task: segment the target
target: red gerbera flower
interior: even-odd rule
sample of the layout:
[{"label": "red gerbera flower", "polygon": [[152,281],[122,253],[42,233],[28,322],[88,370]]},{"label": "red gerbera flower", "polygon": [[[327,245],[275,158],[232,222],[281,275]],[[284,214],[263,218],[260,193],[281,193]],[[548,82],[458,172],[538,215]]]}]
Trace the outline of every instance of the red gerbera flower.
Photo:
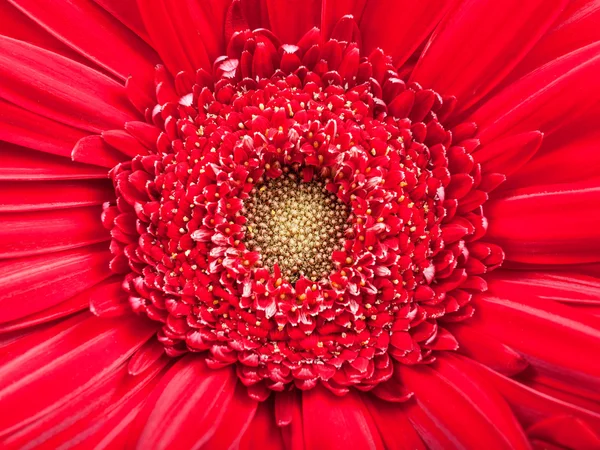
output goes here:
[{"label": "red gerbera flower", "polygon": [[600,448],[600,279],[600,138],[596,126],[600,103],[600,3],[594,0],[317,1],[243,0],[74,0],[49,7],[38,0],[0,0],[0,258],[0,437],[4,448],[238,448],[243,449]]}]

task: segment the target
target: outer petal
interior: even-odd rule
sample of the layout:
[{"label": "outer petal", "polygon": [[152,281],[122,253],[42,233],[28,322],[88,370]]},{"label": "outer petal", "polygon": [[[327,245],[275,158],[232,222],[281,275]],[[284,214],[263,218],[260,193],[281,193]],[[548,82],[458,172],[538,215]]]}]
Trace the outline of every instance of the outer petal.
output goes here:
[{"label": "outer petal", "polygon": [[482,329],[474,328],[467,323],[449,327],[452,333],[460,344],[459,352],[489,367],[498,372],[509,376],[513,376],[525,370],[529,365],[526,359],[516,351],[497,338],[485,334],[485,326]]},{"label": "outer petal", "polygon": [[81,139],[76,143],[70,155],[74,161],[92,164],[110,169],[120,163],[128,159],[122,152],[118,151],[113,147],[108,145],[102,137],[98,135],[92,135]]},{"label": "outer petal", "polygon": [[102,7],[148,43],[151,43],[148,34],[144,27],[140,12],[136,1],[106,0],[93,0],[98,4],[102,6]]},{"label": "outer petal", "polygon": [[583,180],[597,180],[597,184],[600,185],[600,173],[598,169],[600,165],[600,154],[597,150],[600,139],[600,132],[593,118],[597,116],[597,109],[594,108],[584,126],[579,119],[569,126],[564,127],[549,136],[545,137],[540,151],[523,167],[510,176],[504,188],[513,188],[540,185],[567,183],[573,183]]},{"label": "outer petal", "polygon": [[536,390],[542,393],[572,404],[596,413],[600,413],[600,392],[587,389],[576,383],[566,382],[542,373],[532,366],[532,370],[525,372],[519,377],[519,381]]},{"label": "outer petal", "polygon": [[75,61],[95,67],[94,64],[89,61],[81,55],[65,45],[39,26],[7,1],[4,1],[0,3],[0,34],[6,36],[32,44],[59,54]]},{"label": "outer petal", "polygon": [[243,13],[251,29],[262,28],[270,29],[267,4],[267,0],[240,0]]},{"label": "outer petal", "polygon": [[372,416],[380,433],[386,449],[391,450],[415,450],[426,449],[425,445],[417,432],[409,420],[405,412],[402,404],[388,402],[379,400],[376,397],[367,395],[364,400],[370,413]]},{"label": "outer petal", "polygon": [[50,323],[58,319],[70,316],[78,312],[89,309],[88,295],[95,289],[92,288],[66,300],[62,301],[50,307],[18,319],[0,325],[0,334],[15,332],[19,333],[26,329],[31,329],[37,325]]},{"label": "outer petal", "polygon": [[513,261],[542,264],[595,262],[600,260],[600,209],[596,207],[600,202],[600,188],[582,186],[555,185],[551,186],[537,186],[513,192],[501,199],[486,204],[486,215],[489,221],[489,226],[487,238],[501,245],[506,254],[507,259]]},{"label": "outer petal", "polygon": [[540,40],[526,56],[505,81],[509,83],[540,66],[559,57],[600,40],[600,29],[597,25],[600,20],[600,3],[596,0],[571,0],[550,30]]},{"label": "outer petal", "polygon": [[[19,430],[6,439],[5,444],[11,448],[30,448],[36,446],[42,446],[46,448],[58,448],[75,444],[87,448],[92,448],[92,442],[98,443],[110,436],[118,433],[120,423],[132,410],[136,413],[155,383],[155,378],[167,362],[165,358],[151,370],[140,376],[134,377],[128,376],[124,367],[98,382],[83,392],[76,398],[33,423]],[[105,429],[107,424],[113,425],[112,429]]]},{"label": "outer petal", "polygon": [[4,410],[11,413],[0,415],[0,435],[4,435],[56,410],[110,374],[126,361],[133,352],[155,332],[155,325],[149,321],[134,316],[113,320],[100,320],[92,317],[88,312],[60,323],[55,326],[30,335],[16,342],[7,348],[0,365],[0,399]]},{"label": "outer petal", "polygon": [[407,0],[379,0],[368,2],[364,10],[360,24],[364,50],[367,55],[376,48],[382,48],[386,54],[391,56],[395,65],[401,67],[430,34],[434,28],[455,2],[454,0],[436,0],[424,2],[419,2]]},{"label": "outer petal", "polygon": [[275,35],[279,37],[283,44],[296,44],[304,34],[312,28],[320,25],[321,11],[321,0],[289,0],[285,1],[277,0],[266,0],[271,28]]},{"label": "outer petal", "polygon": [[508,291],[510,298],[501,298],[484,295],[475,298],[474,305],[478,313],[473,319],[473,326],[500,340],[519,352],[541,373],[564,382],[575,384],[592,392],[598,392],[600,388],[600,362],[595,356],[600,340],[600,328],[598,320],[591,317],[581,310],[550,301],[512,295]]},{"label": "outer petal", "polygon": [[[260,407],[258,402],[249,397],[246,387],[238,383],[235,390],[235,393],[228,410],[226,419],[218,425],[214,435],[206,442],[202,448],[209,450],[213,448],[231,448],[239,445],[252,423],[256,427],[255,415]],[[255,436],[265,436],[265,429],[259,429]],[[272,409],[270,404],[267,403],[262,407],[267,406],[271,412],[267,419],[272,419]],[[274,426],[274,421],[270,420],[267,425],[270,428]],[[267,440],[277,440],[269,436]],[[256,443],[256,438],[252,442]],[[262,444],[260,448],[265,448]]]},{"label": "outer petal", "polygon": [[[435,369],[424,366],[418,367],[404,366],[399,369],[400,376],[407,388],[415,392],[415,397],[419,406],[439,426],[440,430],[457,448],[529,448],[521,430],[503,401],[493,390],[489,392],[471,378],[461,373],[459,368],[448,362],[441,362]],[[469,423],[470,427],[465,427],[464,423]]]},{"label": "outer petal", "polygon": [[275,425],[275,420],[273,412],[273,405],[268,402],[261,402],[256,410],[256,414],[242,438],[239,445],[239,450],[254,450],[258,448],[262,450],[296,450],[295,447],[288,447],[284,445],[279,429]]},{"label": "outer petal", "polygon": [[136,114],[125,96],[124,88],[115,81],[92,69],[45,50],[5,37],[0,37],[0,97],[21,107],[49,118],[75,127],[94,132],[98,132],[112,128],[121,128],[126,121],[135,120]]},{"label": "outer petal", "polygon": [[303,430],[303,425],[301,400],[302,392],[293,391],[291,392],[283,392],[275,394],[275,408],[276,423],[281,427],[281,431],[285,444],[285,448],[292,450],[305,450],[305,442]]},{"label": "outer petal", "polygon": [[[583,420],[594,417],[587,414],[583,410],[539,394],[531,396],[526,387],[521,389],[522,403],[513,403],[514,399],[519,402],[519,395],[513,397],[513,394],[519,391],[517,383],[502,385],[502,380],[510,380],[482,369],[476,363],[464,358],[452,357],[451,361],[463,374],[472,379],[476,379],[479,386],[484,386],[496,396],[501,393],[511,405],[519,419],[529,425],[532,421],[536,422],[532,426],[528,426],[526,430],[528,438],[532,439],[531,443],[535,446],[535,438],[541,438],[566,448],[587,448],[592,449],[597,447],[598,439],[593,430],[592,421]],[[530,416],[524,416],[522,412],[532,407],[528,413],[534,413]],[[563,407],[562,414],[557,412]],[[513,416],[509,412],[506,417]],[[500,422],[506,418],[499,418]],[[578,418],[579,413],[584,413]]]},{"label": "outer petal", "polygon": [[23,146],[40,151],[70,157],[72,149],[76,142],[88,134],[79,129],[64,125],[18,107],[10,103],[0,100],[0,140]]},{"label": "outer petal", "polygon": [[[187,6],[190,18],[194,28],[195,33],[199,35],[208,56],[211,65],[217,57],[226,54],[226,18],[227,12],[232,0],[215,0],[200,2],[193,0],[187,0]],[[178,7],[180,3],[176,1],[175,5]]]},{"label": "outer petal", "polygon": [[[204,20],[205,16],[199,13],[202,9],[197,2],[190,0],[138,0],[138,7],[155,49],[172,74],[175,75],[184,69],[192,73],[201,68],[210,69],[213,62],[209,56],[203,40],[206,28],[206,22],[198,23],[198,17]],[[224,24],[224,15],[220,17],[215,17],[214,20]],[[215,41],[209,34],[209,40]]]},{"label": "outer petal", "polygon": [[14,145],[0,142],[0,160],[3,162],[0,165],[0,180],[5,181],[48,180],[99,179],[106,179],[108,175],[105,168],[85,164],[73,163],[65,158],[38,152]]},{"label": "outer petal", "polygon": [[102,211],[102,207],[88,207],[63,210],[53,210],[34,212],[20,212],[3,214],[0,218],[0,258],[28,256],[84,246],[110,240],[110,236],[99,219]]},{"label": "outer petal", "polygon": [[457,449],[462,447],[450,435],[449,439],[447,431],[440,427],[438,422],[425,410],[416,402],[409,402],[406,406],[406,413],[414,428],[415,428],[428,449],[435,450]]},{"label": "outer petal", "polygon": [[321,23],[321,29],[323,38],[328,39],[339,19],[346,15],[352,15],[356,23],[360,23],[361,19],[367,0],[322,0]]},{"label": "outer petal", "polygon": [[67,2],[61,5],[59,15],[55,10],[40,2],[33,0],[10,0],[14,5],[61,41],[89,59],[124,81],[130,75],[146,80],[149,88],[153,85],[154,66],[159,62],[157,55],[147,45],[100,7],[95,4],[85,0],[75,0]]},{"label": "outer petal", "polygon": [[89,309],[92,313],[101,318],[118,316],[132,312],[128,295],[123,288],[123,281],[122,276],[117,275],[107,280],[97,287],[89,296]]},{"label": "outer petal", "polygon": [[547,134],[585,114],[590,107],[597,103],[597,80],[600,69],[600,43],[596,43],[566,55],[536,70],[498,93],[471,116],[471,120],[477,123],[480,131],[477,137],[485,144],[502,135],[539,130]]},{"label": "outer petal", "polygon": [[100,180],[83,180],[67,182],[46,181],[26,182],[0,182],[0,212],[16,212],[49,210],[53,209],[78,208],[88,206],[100,205],[114,198],[114,190],[108,181]]},{"label": "outer petal", "polygon": [[456,96],[460,101],[459,109],[464,109],[473,104],[497,85],[526,54],[546,31],[558,16],[567,2],[563,0],[532,0],[525,2],[510,0],[500,2],[493,0],[464,0],[442,21],[427,45],[412,74],[411,79],[442,94]]},{"label": "outer petal", "polygon": [[556,416],[537,423],[528,429],[528,434],[531,438],[544,440],[566,448],[587,449],[593,450],[600,447],[600,438],[597,433],[587,424],[583,421],[572,417],[564,414],[564,416]]},{"label": "outer petal", "polygon": [[1,322],[7,322],[43,310],[61,302],[93,286],[111,275],[108,265],[111,256],[105,246],[95,246],[88,248],[73,250],[30,258],[14,259],[0,263],[0,312]]},{"label": "outer petal", "polygon": [[160,449],[167,448],[197,448],[210,441],[218,426],[227,416],[228,410],[233,406],[232,401],[236,382],[234,373],[230,368],[219,370],[208,369],[203,359],[193,355],[180,359],[163,378],[152,394],[136,421],[144,427],[136,446],[141,449],[152,448]]},{"label": "outer petal", "polygon": [[303,416],[304,436],[306,448],[317,449],[383,449],[384,447],[376,427],[359,395],[354,391],[342,397],[337,397],[322,387],[317,387],[304,393],[302,402]]},{"label": "outer petal", "polygon": [[541,420],[555,416],[559,416],[567,414],[579,418],[589,425],[593,429],[600,429],[600,414],[585,409],[535,390],[524,385],[518,382],[477,364],[473,362],[473,367],[480,371],[483,376],[492,383],[509,404],[521,423],[527,427]]},{"label": "outer petal", "polygon": [[509,176],[527,163],[537,152],[542,142],[543,135],[538,131],[527,132],[516,135],[498,139],[477,149],[473,154],[475,161],[481,164],[485,172],[492,173],[499,173]]},{"label": "outer petal", "polygon": [[488,293],[502,298],[507,296],[511,298],[534,298],[544,300],[552,300],[571,305],[600,305],[600,278],[573,272],[547,272],[496,270],[486,278],[488,285]]}]

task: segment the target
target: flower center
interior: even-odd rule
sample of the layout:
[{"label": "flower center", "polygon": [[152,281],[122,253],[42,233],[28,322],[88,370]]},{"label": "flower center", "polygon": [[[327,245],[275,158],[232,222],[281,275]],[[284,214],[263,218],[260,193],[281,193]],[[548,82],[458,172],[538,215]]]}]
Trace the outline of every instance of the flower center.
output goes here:
[{"label": "flower center", "polygon": [[261,186],[254,188],[245,206],[248,222],[247,243],[250,250],[260,252],[264,264],[271,269],[277,264],[285,277],[294,282],[303,277],[316,281],[327,277],[333,269],[331,257],[333,251],[342,248],[344,241],[344,231],[348,229],[349,208],[327,191],[323,182],[303,182],[294,174],[287,173],[278,178],[269,180]]}]

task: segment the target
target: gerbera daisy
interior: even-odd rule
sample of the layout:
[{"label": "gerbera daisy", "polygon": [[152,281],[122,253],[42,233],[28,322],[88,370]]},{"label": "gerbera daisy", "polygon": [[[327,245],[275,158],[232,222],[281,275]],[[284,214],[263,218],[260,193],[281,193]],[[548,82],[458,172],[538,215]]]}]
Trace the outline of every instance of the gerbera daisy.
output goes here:
[{"label": "gerbera daisy", "polygon": [[600,108],[600,3],[596,0],[355,0],[69,0],[49,5],[38,0],[0,0],[0,439],[3,448],[348,449],[526,449],[600,449],[600,159],[597,121]]}]

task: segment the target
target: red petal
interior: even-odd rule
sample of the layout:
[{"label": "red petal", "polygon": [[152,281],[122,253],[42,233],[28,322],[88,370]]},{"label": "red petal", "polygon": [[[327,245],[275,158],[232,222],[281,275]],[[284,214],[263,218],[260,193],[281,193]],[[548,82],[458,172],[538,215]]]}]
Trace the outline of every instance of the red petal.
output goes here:
[{"label": "red petal", "polygon": [[275,392],[275,414],[277,425],[281,427],[289,425],[292,421],[294,408],[294,403],[298,401],[295,391],[289,391]]},{"label": "red petal", "polygon": [[117,276],[107,280],[96,288],[89,298],[89,306],[92,313],[99,317],[112,317],[119,316],[131,311],[127,293],[123,290],[122,285],[123,282],[122,277]]},{"label": "red petal", "polygon": [[[507,406],[494,390],[480,384],[472,376],[467,376],[458,368],[448,362],[440,361],[434,370],[425,366],[416,367],[404,366],[400,369],[399,374],[407,388],[415,392],[415,398],[422,409],[440,426],[440,430],[451,441],[465,448],[521,448],[525,449],[529,447],[521,429]],[[469,423],[470,427],[465,427],[464,423]]]},{"label": "red petal", "polygon": [[360,23],[361,19],[367,0],[326,0],[322,2],[321,23],[321,31],[324,39],[328,39],[331,37],[331,33],[335,26],[341,18],[347,15],[352,15],[356,23]]},{"label": "red petal", "polygon": [[[161,368],[168,360],[162,360],[150,371],[145,374],[138,384],[130,389],[125,395],[119,393],[118,400],[112,404],[108,414],[99,414],[91,419],[87,429],[70,439],[76,442],[83,439],[79,446],[83,448],[93,448],[97,450],[121,448],[127,448],[128,442],[131,438],[131,425],[155,386],[157,379],[160,379],[160,373],[155,375],[155,367]],[[152,376],[151,383],[141,383]]]},{"label": "red petal", "polygon": [[520,353],[541,373],[565,382],[576,384],[593,392],[600,390],[600,360],[595,357],[600,339],[600,333],[597,320],[587,315],[585,311],[550,301],[531,298],[517,294],[506,299],[482,295],[472,300],[477,312],[472,320],[474,325],[484,329],[485,333],[501,341]]},{"label": "red petal", "polygon": [[15,144],[24,146],[32,149],[63,156],[70,157],[73,146],[80,139],[87,135],[85,132],[48,119],[0,100],[0,139]]},{"label": "red petal", "polygon": [[[292,446],[285,446],[278,428],[274,426],[275,420],[272,405],[268,402],[261,402],[258,407],[255,415],[246,433],[243,435],[239,445],[239,450],[285,450],[286,448],[290,450],[304,450],[304,447]],[[218,448],[230,448],[228,447],[215,447]],[[207,445],[207,449],[213,448]]]},{"label": "red petal", "polygon": [[26,256],[79,247],[109,240],[110,236],[99,219],[102,209],[98,207],[88,207],[62,210],[53,210],[34,212],[5,213],[0,222],[0,258]]},{"label": "red petal", "polygon": [[102,6],[102,7],[148,43],[151,43],[150,39],[145,29],[137,3],[134,1],[110,0],[93,0],[98,4]]},{"label": "red petal", "polygon": [[125,130],[130,134],[136,138],[142,145],[149,149],[156,149],[158,137],[160,136],[161,131],[157,127],[143,122],[133,121],[125,124]]},{"label": "red petal", "polygon": [[537,422],[545,418],[567,414],[578,418],[586,422],[593,429],[600,429],[600,414],[588,410],[574,405],[550,396],[530,388],[518,382],[477,364],[473,362],[473,367],[477,369],[488,380],[496,386],[496,388],[509,404],[523,426],[528,426]]},{"label": "red petal", "polygon": [[527,361],[519,354],[511,348],[500,341],[487,335],[483,332],[485,328],[481,329],[462,325],[450,326],[451,331],[459,342],[459,352],[487,366],[500,373],[510,376],[516,375],[524,370],[528,367]]},{"label": "red petal", "polygon": [[0,181],[0,212],[11,212],[34,211],[71,208],[99,205],[114,198],[114,190],[108,181],[102,180],[89,180],[85,181],[46,181],[24,182],[8,182]]},{"label": "red petal", "polygon": [[106,143],[120,151],[122,153],[132,158],[140,154],[146,154],[148,153],[145,147],[136,139],[124,130],[110,130],[102,133],[102,137]]},{"label": "red petal", "polygon": [[89,305],[88,300],[89,290],[41,311],[0,325],[0,334],[4,334],[33,327],[42,324],[46,324],[60,318],[66,317],[88,309]]},{"label": "red petal", "polygon": [[[188,9],[186,13],[189,17],[189,23],[194,33],[199,37],[201,42],[207,53],[210,65],[220,56],[226,54],[225,26],[226,14],[231,0],[221,0],[206,2],[199,2],[195,0],[186,0],[185,3]],[[179,8],[184,8],[179,1],[175,0],[172,7]]]},{"label": "red petal", "polygon": [[466,358],[460,357],[454,354],[444,354],[444,357],[439,359],[435,367],[438,372],[449,381],[457,386],[475,402],[478,408],[483,411],[506,440],[510,442],[510,449],[523,448],[529,448],[528,441],[520,424],[508,405],[489,380],[475,369]]},{"label": "red petal", "polygon": [[382,437],[386,449],[391,450],[426,450],[425,445],[409,420],[401,405],[379,400],[372,396],[367,396],[365,403]]},{"label": "red petal", "polygon": [[555,398],[594,412],[600,414],[600,392],[593,392],[576,384],[564,382],[539,373],[536,369],[523,373],[519,380],[528,386],[540,392]]},{"label": "red petal", "polygon": [[507,176],[516,171],[528,162],[536,153],[542,143],[543,134],[538,131],[534,131],[498,139],[488,144],[478,148],[473,154],[475,161],[481,164],[486,173],[501,173]]},{"label": "red petal", "polygon": [[289,0],[285,1],[277,0],[266,0],[268,10],[269,20],[273,33],[281,40],[282,44],[296,44],[304,34],[314,27],[320,26],[321,8],[321,0]]},{"label": "red petal", "polygon": [[250,29],[265,28],[270,29],[267,5],[267,0],[240,0],[243,12],[243,14],[247,21]]},{"label": "red petal", "polygon": [[106,179],[108,175],[107,169],[84,164],[74,163],[64,158],[38,152],[10,144],[0,142],[0,160],[3,162],[0,165],[0,180],[12,181],[23,180],[62,180],[85,179]]},{"label": "red petal", "polygon": [[509,196],[486,204],[486,215],[489,220],[488,238],[499,244],[505,252],[508,260],[540,264],[596,262],[600,260],[600,209],[596,207],[600,202],[600,188],[594,187],[589,188],[566,185],[538,186],[513,192]]},{"label": "red petal", "polygon": [[478,137],[484,145],[502,135],[539,130],[547,134],[583,114],[596,102],[597,96],[594,90],[597,86],[596,80],[600,69],[600,43],[596,43],[557,59],[524,77],[496,95],[472,115],[470,119],[477,123],[480,131]]},{"label": "red petal", "polygon": [[540,40],[511,74],[506,81],[510,83],[536,68],[563,55],[600,40],[600,29],[597,25],[600,20],[600,4],[595,0],[572,0],[568,5],[550,30]]},{"label": "red petal", "polygon": [[364,53],[369,55],[375,48],[382,48],[386,54],[391,56],[395,65],[401,67],[431,33],[434,28],[447,12],[454,2],[443,0],[435,0],[427,2],[418,2],[407,0],[379,0],[367,3],[360,22],[363,43]]},{"label": "red petal", "polygon": [[106,144],[102,138],[103,137],[96,135],[84,137],[76,143],[72,151],[72,160],[83,163],[96,165],[102,167],[111,168],[124,161],[127,159],[123,153]]},{"label": "red petal", "polygon": [[8,2],[0,2],[0,34],[35,45],[66,57],[73,60],[90,66],[95,68],[95,65],[79,54],[59,41],[12,5]]},{"label": "red petal", "polygon": [[342,397],[336,397],[321,385],[311,390],[304,392],[302,402],[304,435],[306,448],[341,449],[383,449],[384,445],[374,423],[359,394],[353,391]]},{"label": "red petal", "polygon": [[[292,396],[292,401],[290,402],[291,416],[291,423],[281,428],[282,436],[285,443],[285,448],[293,450],[303,450],[305,449],[303,429],[302,408],[301,402],[302,394],[296,390]],[[277,410],[275,410],[276,420],[279,420]],[[278,393],[275,397],[275,402],[279,401],[277,397]]]},{"label": "red petal", "polygon": [[192,3],[185,0],[138,0],[138,5],[146,28],[150,36],[153,46],[173,76],[184,70],[192,73],[201,68],[209,69],[212,62],[209,58],[203,44],[201,35],[198,31],[197,25],[193,22],[189,7]]},{"label": "red petal", "polygon": [[157,104],[155,96],[155,90],[148,92],[142,82],[132,77],[129,77],[126,82],[125,86],[128,99],[135,107],[138,111],[144,115],[147,115],[147,110],[154,107]]},{"label": "red petal", "polygon": [[582,420],[565,415],[553,417],[537,423],[527,430],[528,436],[534,439],[542,439],[562,446],[566,448],[589,449],[600,448],[600,438],[596,432],[592,429]]},{"label": "red petal", "polygon": [[520,298],[527,297],[545,300],[552,300],[564,303],[578,305],[600,305],[600,281],[597,277],[571,272],[545,273],[541,272],[496,270],[486,278],[488,285],[488,293],[503,298],[516,296]]},{"label": "red petal", "polygon": [[264,43],[260,42],[256,44],[255,52],[252,61],[252,73],[255,78],[268,78],[274,73],[274,68],[272,63],[273,59],[267,47]]},{"label": "red petal", "polygon": [[58,39],[88,58],[92,61],[123,80],[132,75],[138,78],[144,78],[149,88],[153,86],[154,67],[159,61],[158,57],[149,47],[102,8],[88,1],[78,0],[68,2],[60,5],[60,13],[35,0],[11,0],[17,7]]},{"label": "red petal", "polygon": [[4,408],[12,412],[0,416],[0,433],[7,433],[34,421],[40,417],[57,409],[73,400],[84,390],[96,385],[103,377],[109,375],[125,362],[135,350],[155,332],[155,325],[150,321],[133,316],[116,320],[99,320],[86,313],[62,322],[55,326],[30,335],[16,342],[8,348],[0,369],[0,394]]},{"label": "red petal", "polygon": [[436,335],[433,341],[426,343],[425,347],[435,350],[444,350],[453,351],[459,349],[459,344],[453,334],[447,331],[446,329],[439,327]]},{"label": "red petal", "polygon": [[65,124],[93,132],[100,132],[106,129],[121,128],[125,122],[136,119],[136,114],[125,96],[124,88],[113,80],[87,67],[45,50],[8,38],[0,36],[0,96],[9,101],[30,111]]},{"label": "red petal", "polygon": [[449,13],[434,32],[411,76],[411,81],[415,81],[442,94],[453,95],[460,100],[459,109],[464,109],[476,102],[504,78],[527,53],[553,23],[563,9],[567,2],[563,0],[549,2],[545,0],[531,0],[526,3],[516,0],[507,0],[500,2],[493,0],[461,2],[453,11]]},{"label": "red petal", "polygon": [[[155,383],[155,379],[166,362],[166,357],[150,371],[139,377],[132,377],[128,376],[124,367],[101,379],[70,402],[62,406],[51,413],[11,435],[5,442],[12,447],[20,448],[32,445],[48,448],[57,448],[77,442],[79,447],[88,448],[100,448],[91,445],[89,438],[95,436],[94,442],[99,442],[113,435],[118,434],[119,428],[118,420],[127,420],[128,415],[133,417]],[[104,424],[113,422],[116,428],[98,435]]]},{"label": "red petal", "polygon": [[128,373],[133,376],[135,376],[144,372],[165,354],[164,347],[157,339],[150,339],[133,355],[128,364]]},{"label": "red petal", "polygon": [[[252,423],[256,424],[253,420],[259,406],[258,402],[250,398],[247,391],[247,388],[240,384],[236,386],[234,397],[228,410],[226,420],[222,421],[217,427],[216,431],[204,448],[208,449],[215,448],[236,448],[244,437],[244,435]],[[261,436],[271,436],[272,433],[263,433],[267,430],[261,430]],[[268,425],[273,426],[274,421],[270,421]],[[252,442],[257,443],[256,437]],[[265,447],[261,446],[261,449]]]},{"label": "red petal", "polygon": [[577,121],[571,126],[563,127],[557,132],[545,137],[540,151],[523,168],[512,174],[507,183],[503,188],[507,189],[537,185],[569,183],[587,180],[598,179],[600,175],[597,169],[600,165],[600,154],[597,150],[600,139],[600,132],[593,118],[597,115],[591,115],[590,120],[589,130],[583,127],[581,121]]},{"label": "red petal", "polygon": [[456,440],[451,440],[447,435],[446,431],[440,426],[439,422],[416,402],[410,402],[406,404],[405,412],[414,428],[418,433],[428,449],[452,449],[458,447]]},{"label": "red petal", "polygon": [[208,369],[203,359],[193,355],[180,359],[164,376],[146,403],[136,422],[144,426],[137,444],[138,448],[198,448],[209,442],[217,427],[227,416],[228,410],[236,405],[233,399],[236,380],[234,372],[230,368],[219,370]]},{"label": "red petal", "polygon": [[414,91],[410,90],[406,90],[392,100],[388,106],[391,113],[396,117],[402,118],[408,116],[414,104],[415,95]]},{"label": "red petal", "polygon": [[0,312],[1,322],[7,322],[43,310],[59,303],[91,287],[111,275],[107,265],[111,255],[106,249],[96,246],[82,249],[74,250],[31,258],[25,258],[7,261],[0,263]]}]

